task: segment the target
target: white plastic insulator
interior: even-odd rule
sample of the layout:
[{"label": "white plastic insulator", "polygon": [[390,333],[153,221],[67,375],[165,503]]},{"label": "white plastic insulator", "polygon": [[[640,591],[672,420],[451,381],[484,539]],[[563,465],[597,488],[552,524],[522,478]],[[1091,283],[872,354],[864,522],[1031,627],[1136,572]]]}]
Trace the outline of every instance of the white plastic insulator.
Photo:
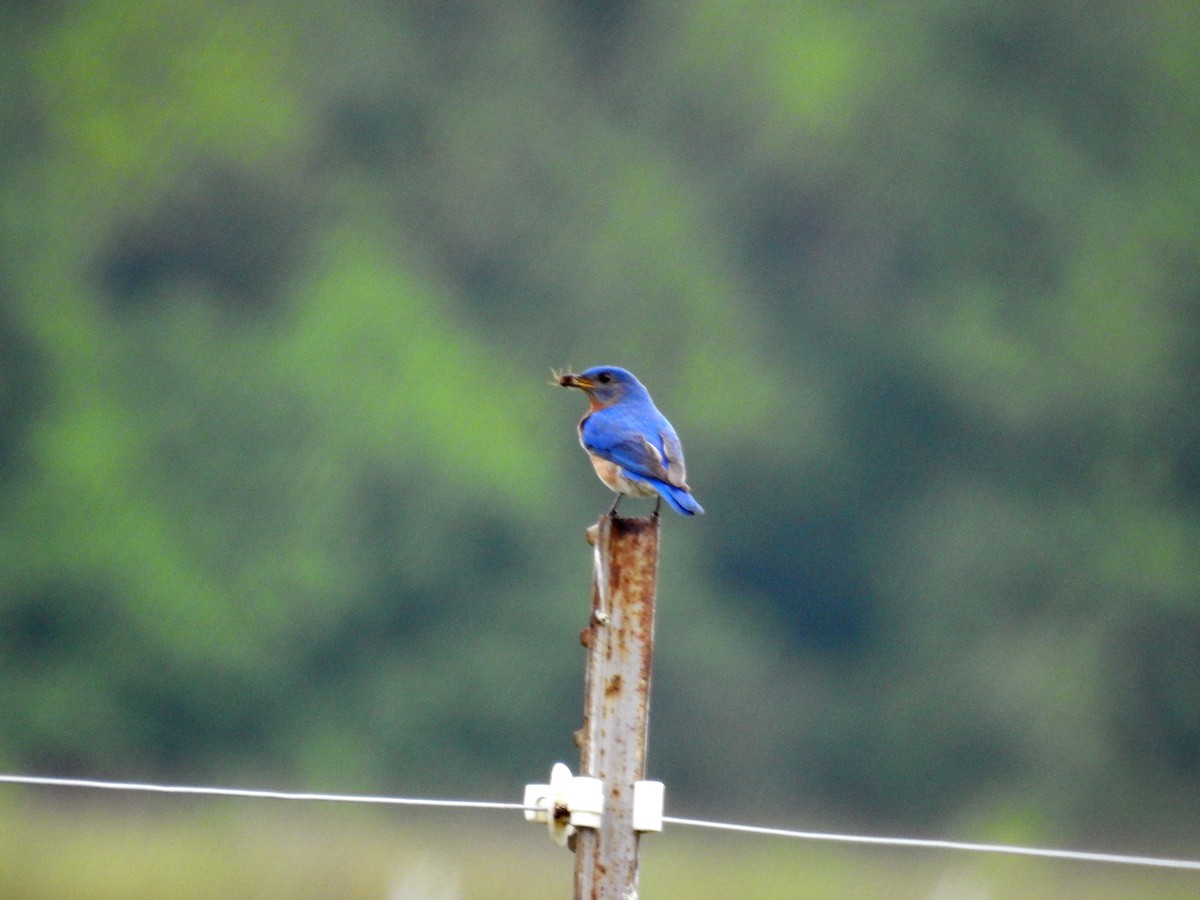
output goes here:
[{"label": "white plastic insulator", "polygon": [[661,832],[663,828],[663,819],[665,787],[663,783],[658,781],[639,781],[634,784],[632,823],[633,830],[639,832]]},{"label": "white plastic insulator", "polygon": [[560,846],[566,846],[569,836],[574,830],[570,823],[569,792],[573,777],[568,766],[562,763],[556,763],[552,768],[550,780],[550,794],[551,804],[548,811],[549,815],[548,824],[551,839]]},{"label": "white plastic insulator", "polygon": [[570,811],[570,823],[577,827],[600,828],[604,804],[603,781],[599,778],[584,776],[576,776],[572,780],[568,793],[568,807]]},{"label": "white plastic insulator", "polygon": [[523,802],[525,821],[539,823],[549,822],[550,788],[549,784],[526,784]]},{"label": "white plastic insulator", "polygon": [[568,766],[562,763],[553,765],[549,784],[530,784],[525,786],[523,806],[526,821],[547,824],[552,841],[564,847],[569,837],[579,827],[600,828],[604,803],[603,782],[598,778],[572,775]]}]

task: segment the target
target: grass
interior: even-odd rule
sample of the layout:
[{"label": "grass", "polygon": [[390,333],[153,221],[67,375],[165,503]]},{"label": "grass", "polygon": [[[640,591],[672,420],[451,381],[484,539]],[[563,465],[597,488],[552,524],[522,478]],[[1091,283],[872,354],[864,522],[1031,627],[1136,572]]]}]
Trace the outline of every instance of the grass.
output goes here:
[{"label": "grass", "polygon": [[[497,900],[572,897],[573,857],[549,842],[545,830],[510,812],[378,810],[303,803],[195,798],[151,798],[131,803],[53,793],[4,790],[0,795],[0,897],[147,900],[203,898],[385,898],[389,900]],[[642,840],[641,895],[644,900],[875,898],[926,900],[1005,900],[1009,898],[1184,900],[1200,896],[1200,873],[1163,871],[1112,865],[1018,859],[944,852],[847,848],[770,838],[690,832],[677,826]]]}]

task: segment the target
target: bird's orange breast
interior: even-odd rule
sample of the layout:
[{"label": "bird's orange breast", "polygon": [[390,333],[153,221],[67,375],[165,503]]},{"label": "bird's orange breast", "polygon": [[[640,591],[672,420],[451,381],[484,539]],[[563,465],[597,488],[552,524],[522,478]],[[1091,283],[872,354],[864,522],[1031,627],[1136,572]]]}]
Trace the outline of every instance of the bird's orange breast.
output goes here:
[{"label": "bird's orange breast", "polygon": [[654,490],[647,484],[639,480],[633,480],[624,476],[618,465],[589,451],[589,456],[596,474],[605,485],[615,492],[631,496],[645,497],[654,495]]}]

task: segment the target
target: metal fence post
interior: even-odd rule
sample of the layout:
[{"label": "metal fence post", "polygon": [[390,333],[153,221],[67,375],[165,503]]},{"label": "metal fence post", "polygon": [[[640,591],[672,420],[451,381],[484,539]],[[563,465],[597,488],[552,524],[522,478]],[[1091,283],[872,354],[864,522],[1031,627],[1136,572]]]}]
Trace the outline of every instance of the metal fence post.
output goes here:
[{"label": "metal fence post", "polygon": [[581,751],[581,774],[601,778],[604,784],[604,813],[599,829],[580,828],[575,837],[575,900],[633,900],[637,897],[639,834],[633,830],[633,784],[645,777],[659,533],[659,518],[618,518],[605,515],[587,532],[594,551],[591,618],[580,638],[587,649],[584,720],[579,736]]}]

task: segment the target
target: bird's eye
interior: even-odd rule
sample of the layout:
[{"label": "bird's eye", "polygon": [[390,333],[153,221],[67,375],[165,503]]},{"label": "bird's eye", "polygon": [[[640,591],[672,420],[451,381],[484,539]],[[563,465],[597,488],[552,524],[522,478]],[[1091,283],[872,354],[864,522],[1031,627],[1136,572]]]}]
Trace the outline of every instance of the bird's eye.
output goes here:
[{"label": "bird's eye", "polygon": [[598,381],[603,384],[609,384],[612,380],[612,376],[607,372],[603,372],[598,375],[597,378]]}]

